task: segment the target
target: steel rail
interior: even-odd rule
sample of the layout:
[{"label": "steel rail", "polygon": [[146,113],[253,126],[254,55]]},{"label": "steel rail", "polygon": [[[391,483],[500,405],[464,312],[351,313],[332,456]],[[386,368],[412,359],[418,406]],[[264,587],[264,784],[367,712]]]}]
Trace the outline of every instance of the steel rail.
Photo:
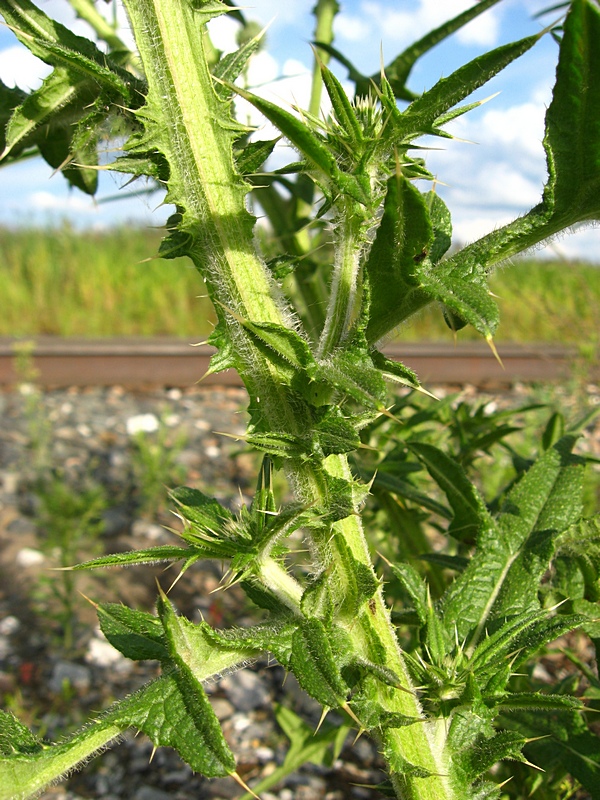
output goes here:
[{"label": "steel rail", "polygon": [[[140,390],[163,386],[173,387],[210,386],[240,386],[240,381],[236,372],[231,370],[204,378],[213,349],[207,346],[193,346],[184,340],[171,338],[69,339],[50,337],[37,337],[27,340],[0,337],[0,388],[12,387],[27,380],[27,369],[35,369],[35,382],[44,387],[119,385],[130,390]],[[553,382],[569,379],[578,364],[589,381],[600,380],[600,366],[597,360],[583,361],[576,349],[557,345],[499,345],[498,349],[502,362],[501,366],[486,344],[477,342],[457,345],[429,343],[392,343],[384,351],[389,357],[402,361],[414,370],[424,384],[473,384],[477,386],[502,386],[520,382]],[[19,354],[27,360],[29,367],[19,366]]]}]

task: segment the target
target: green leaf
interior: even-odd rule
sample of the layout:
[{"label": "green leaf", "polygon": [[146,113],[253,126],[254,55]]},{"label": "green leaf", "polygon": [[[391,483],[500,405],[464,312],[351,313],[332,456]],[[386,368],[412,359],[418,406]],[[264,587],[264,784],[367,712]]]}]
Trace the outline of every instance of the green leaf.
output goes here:
[{"label": "green leaf", "polygon": [[493,521],[488,512],[484,502],[476,488],[468,479],[462,467],[457,462],[435,446],[420,442],[410,441],[406,444],[425,466],[431,476],[445,493],[454,515],[448,529],[449,534],[460,540],[471,541],[484,526],[493,527]]},{"label": "green leaf", "polygon": [[543,711],[580,710],[584,708],[582,701],[578,698],[565,695],[547,694],[543,694],[539,692],[528,692],[524,693],[509,693],[494,704],[497,709],[503,711],[511,711],[525,709]]},{"label": "green leaf", "polygon": [[55,67],[69,68],[92,80],[112,93],[128,100],[132,100],[133,88],[138,92],[143,86],[134,76],[110,61],[110,57],[105,54],[90,40],[73,34],[68,28],[50,18],[28,0],[21,0],[17,3],[12,0],[0,0],[0,12],[17,37],[35,55]]},{"label": "green leaf", "polygon": [[107,717],[88,727],[61,744],[39,747],[34,746],[35,738],[11,715],[0,711],[0,739],[3,743],[0,758],[0,800],[25,800],[35,796],[48,785],[62,778],[81,763],[85,763],[88,759],[118,737],[129,725],[122,725]]},{"label": "green leaf", "polygon": [[213,69],[213,77],[220,79],[215,82],[215,90],[226,100],[230,94],[230,90],[223,86],[223,82],[229,82],[233,83],[240,75],[247,65],[249,60],[258,50],[260,46],[260,35],[247,41],[240,47],[231,53],[225,54],[217,63]]},{"label": "green leaf", "polygon": [[537,612],[535,613],[518,615],[507,620],[493,633],[487,636],[476,648],[469,663],[469,667],[482,685],[487,681],[485,691],[491,691],[490,681],[494,685],[496,676],[501,671],[510,657],[513,670],[524,663],[542,647],[568,632],[580,627],[585,618],[580,615],[560,615],[552,616],[547,612]]},{"label": "green leaf", "polygon": [[366,407],[380,412],[385,410],[385,401],[387,394],[386,384],[379,370],[374,367],[371,360],[368,356],[361,357],[356,351],[340,351],[322,365],[320,376],[337,390],[349,396]]},{"label": "green leaf", "polygon": [[254,142],[245,142],[242,148],[235,153],[236,168],[240,174],[246,176],[254,173],[261,168],[266,160],[271,154],[279,139],[273,140],[262,140]]},{"label": "green leaf", "polygon": [[114,554],[98,557],[71,567],[72,570],[81,570],[117,566],[128,566],[142,564],[150,564],[183,559],[187,559],[194,553],[190,548],[166,545]]},{"label": "green leaf", "polygon": [[469,323],[480,333],[489,340],[494,336],[499,323],[499,312],[498,307],[489,290],[483,276],[479,276],[475,273],[463,277],[440,266],[434,269],[427,269],[426,266],[419,272],[420,284],[423,290],[427,292],[430,298],[440,301],[459,321],[459,325],[449,325],[454,329],[460,329],[465,323]]},{"label": "green leaf", "polygon": [[238,87],[228,84],[230,88],[257,108],[303,155],[308,161],[310,165],[316,167],[331,181],[338,191],[345,193],[360,203],[366,203],[368,198],[362,185],[354,175],[343,172],[338,168],[336,158],[321,138],[312,130],[310,126],[289,112],[274,104],[260,97]]},{"label": "green leaf", "polygon": [[370,317],[366,333],[369,342],[373,343],[427,302],[427,294],[420,289],[420,281],[415,277],[416,262],[428,248],[432,231],[427,205],[422,194],[405,177],[393,175],[388,181],[384,204],[384,212],[366,263],[371,293]]},{"label": "green leaf", "polygon": [[363,134],[356,115],[356,111],[346,94],[341,84],[330,70],[321,62],[320,67],[322,79],[332,104],[332,109],[336,120],[344,131],[347,137],[355,144],[363,141]]},{"label": "green leaf", "polygon": [[156,681],[117,707],[111,716],[125,729],[132,726],[145,733],[156,746],[171,746],[196,771],[208,777],[229,776],[235,769],[235,760],[222,734],[220,726],[202,686],[185,664],[179,662],[175,670]]},{"label": "green leaf", "polygon": [[542,34],[524,38],[516,42],[501,46],[474,59],[447,77],[442,79],[408,106],[407,110],[396,117],[397,132],[403,136],[405,141],[411,140],[416,135],[429,134],[439,134],[440,118],[450,109],[487,82],[513,61],[529,50],[539,39]]},{"label": "green leaf", "polygon": [[189,487],[179,487],[170,492],[170,498],[175,502],[182,517],[199,529],[212,533],[217,532],[233,519],[232,513],[213,498],[209,497],[200,491]]},{"label": "green leaf", "polygon": [[428,207],[433,233],[433,237],[429,245],[429,258],[432,264],[437,264],[452,244],[452,225],[450,212],[445,203],[436,192],[432,190],[424,195]]},{"label": "green leaf", "polygon": [[424,580],[418,572],[409,563],[398,563],[390,565],[393,572],[412,601],[414,609],[418,615],[421,625],[426,626],[428,617],[428,605],[427,586]]},{"label": "green leaf", "polygon": [[597,46],[600,30],[600,10],[595,2],[588,0],[573,0],[565,22],[565,33],[561,42],[556,81],[546,117],[545,145],[549,177],[541,202],[527,214],[477,240],[446,261],[444,266],[462,276],[472,272],[482,275],[494,265],[545,240],[559,232],[582,221],[598,219],[600,214],[600,110],[600,57]]},{"label": "green leaf", "polygon": [[404,386],[408,386],[415,389],[419,389],[421,385],[415,372],[405,365],[399,362],[389,359],[377,350],[371,350],[370,355],[374,365],[382,372],[385,377]]},{"label": "green leaf", "polygon": [[600,38],[600,9],[597,4],[588,0],[573,0],[565,21],[553,98],[546,115],[546,133],[544,138],[549,174],[549,180],[544,192],[544,203],[551,211],[553,217],[560,219],[561,227],[566,227],[578,221],[600,218],[600,53],[598,45]]},{"label": "green leaf", "polygon": [[122,604],[98,604],[97,609],[101,629],[109,642],[126,657],[133,660],[156,660],[165,661],[169,656],[163,627],[159,619],[148,613],[131,609]]},{"label": "green leaf", "polygon": [[[0,153],[3,154],[6,148],[6,127],[9,120],[15,111],[27,98],[27,94],[22,90],[17,87],[7,87],[0,79]],[[13,157],[17,157],[20,153],[20,149],[16,152],[13,152]]]},{"label": "green leaf", "polygon": [[541,580],[548,567],[554,551],[554,539],[578,518],[581,512],[582,460],[570,454],[576,437],[567,436],[542,455],[507,495],[496,524],[484,527],[478,537],[476,552],[467,568],[453,583],[443,599],[445,624],[449,633],[456,627],[460,640],[471,636],[477,640],[490,619],[499,618],[539,609],[538,596]]},{"label": "green leaf", "polygon": [[330,708],[338,708],[345,703],[349,689],[342,677],[331,646],[331,638],[323,624],[316,618],[303,620],[293,636],[292,651],[290,667],[302,688],[324,706]]},{"label": "green leaf", "polygon": [[462,752],[453,759],[456,765],[465,777],[467,783],[471,783],[484,774],[498,762],[505,758],[522,761],[526,760],[521,752],[528,739],[515,731],[503,731],[490,738],[480,738],[474,746]]},{"label": "green leaf", "polygon": [[[249,636],[240,641],[236,640],[235,633],[229,638],[221,636],[204,622],[196,624],[176,615],[170,603],[162,593],[156,606],[165,632],[169,655],[183,674],[192,676],[196,682],[211,679],[234,667],[247,662],[261,653],[265,647],[259,646]],[[259,645],[264,645],[264,633]]]},{"label": "green leaf", "polygon": [[407,499],[433,512],[446,519],[452,519],[453,514],[451,510],[434,499],[424,492],[419,491],[410,483],[396,476],[394,473],[396,465],[391,459],[389,462],[383,461],[373,479],[373,487]]},{"label": "green leaf", "polygon": [[42,749],[42,744],[39,739],[32,734],[29,729],[17,720],[13,714],[0,710],[0,756],[9,756],[13,754],[28,754],[38,752]]},{"label": "green leaf", "polygon": [[4,158],[24,144],[31,136],[38,126],[45,122],[77,97],[82,83],[89,88],[89,84],[81,79],[74,81],[68,70],[60,68],[54,70],[50,76],[45,79],[41,88],[31,93],[19,107],[15,109],[5,129],[5,147],[0,155],[0,158]]}]

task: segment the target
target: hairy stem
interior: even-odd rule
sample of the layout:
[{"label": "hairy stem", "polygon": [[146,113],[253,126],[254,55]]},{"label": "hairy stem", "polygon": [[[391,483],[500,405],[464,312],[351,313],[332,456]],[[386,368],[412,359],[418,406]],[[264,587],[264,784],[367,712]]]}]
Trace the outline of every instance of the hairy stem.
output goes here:
[{"label": "hairy stem", "polygon": [[340,216],[336,221],[336,255],[327,314],[324,328],[320,339],[318,355],[321,359],[328,356],[341,343],[348,332],[356,312],[359,277],[366,236],[363,210],[353,201],[341,202],[342,210]]}]

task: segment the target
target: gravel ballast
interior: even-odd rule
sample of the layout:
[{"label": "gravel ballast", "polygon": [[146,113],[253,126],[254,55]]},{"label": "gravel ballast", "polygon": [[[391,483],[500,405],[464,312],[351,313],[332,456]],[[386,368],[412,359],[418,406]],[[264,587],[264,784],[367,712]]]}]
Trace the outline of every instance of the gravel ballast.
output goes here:
[{"label": "gravel ballast", "polygon": [[[174,542],[170,528],[179,524],[164,502],[157,505],[148,493],[176,480],[199,487],[233,509],[250,502],[254,489],[257,462],[233,437],[244,433],[245,392],[238,388],[170,390],[133,394],[118,387],[41,391],[27,383],[16,391],[0,393],[0,689],[3,705],[50,740],[56,740],[120,697],[128,694],[159,673],[154,662],[130,663],[109,645],[98,630],[94,608],[80,596],[152,609],[156,595],[156,579],[166,591],[177,577],[177,571],[159,566],[77,573],[74,587],[65,590],[62,574],[50,570],[61,564],[59,525],[47,515],[54,495],[65,485],[74,496],[90,498],[89,528],[77,529],[76,519],[65,512],[66,525],[77,531],[77,558]],[[265,661],[207,687],[213,706],[235,755],[240,776],[252,785],[282,765],[289,744],[275,721],[272,708],[276,702],[296,711],[314,730],[321,714],[318,705],[304,696],[293,677]],[[126,736],[121,744],[92,762],[81,772],[41,795],[44,800],[77,800],[91,797],[106,800],[212,800],[241,797],[242,791],[232,779],[207,780],[194,774],[168,747],[156,750],[145,736]],[[308,764],[260,796],[265,800],[337,800],[381,797],[375,790],[363,787],[382,781],[376,749],[364,736],[353,746],[353,732],[335,764]],[[236,588],[218,592],[222,573],[218,564],[204,562],[187,571],[169,595],[181,613],[195,621],[203,619],[216,626],[252,624],[252,611]],[[600,457],[600,425],[587,431],[583,448]],[[528,399],[525,387],[492,399],[497,404],[522,404]],[[586,389],[591,404],[600,403],[600,389],[592,384]],[[70,625],[64,625],[69,603],[73,604]],[[473,387],[462,388],[465,395],[474,394]],[[327,722],[341,723],[331,714]]]}]

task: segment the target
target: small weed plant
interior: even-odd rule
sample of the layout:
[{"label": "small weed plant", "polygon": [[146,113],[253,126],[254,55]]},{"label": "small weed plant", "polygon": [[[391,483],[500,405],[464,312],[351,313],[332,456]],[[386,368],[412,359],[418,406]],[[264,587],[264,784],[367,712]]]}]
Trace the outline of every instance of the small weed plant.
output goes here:
[{"label": "small weed plant", "polygon": [[[301,687],[324,708],[344,715],[343,731],[319,731],[332,744],[351,726],[375,739],[388,771],[380,793],[405,800],[450,800],[576,796],[600,798],[600,747],[588,717],[600,688],[595,668],[571,652],[578,679],[540,685],[532,665],[549,644],[577,629],[597,638],[600,558],[599,520],[582,515],[583,459],[572,452],[584,419],[570,429],[556,417],[548,426],[536,458],[520,460],[516,476],[495,502],[486,502],[471,476],[479,463],[474,454],[505,438],[507,421],[463,413],[456,416],[451,447],[441,448],[421,434],[429,409],[388,408],[388,382],[420,389],[416,374],[383,356],[377,343],[420,309],[437,302],[454,330],[470,324],[492,345],[499,315],[486,278],[496,265],[569,227],[600,219],[600,8],[596,0],[573,0],[550,11],[564,16],[546,31],[486,52],[416,97],[406,84],[417,58],[499,0],[483,0],[417,41],[373,76],[362,75],[331,43],[336,0],[319,0],[316,6],[316,69],[310,108],[297,112],[279,107],[237,84],[261,37],[242,34],[238,51],[223,56],[211,45],[206,23],[227,12],[248,32],[241,10],[216,0],[124,0],[139,52],[131,53],[89,0],[71,2],[105,46],[75,35],[27,0],[0,0],[3,18],[25,45],[54,68],[40,89],[29,94],[2,86],[2,158],[7,162],[38,151],[74,185],[91,194],[96,190],[98,143],[108,133],[127,135],[126,152],[110,168],[161,183],[175,209],[159,254],[166,258],[188,256],[204,277],[218,321],[209,341],[218,348],[209,371],[237,368],[249,393],[247,443],[263,455],[254,499],[236,515],[199,489],[175,488],[171,499],[184,524],[179,543],[94,559],[78,568],[174,561],[189,569],[207,557],[229,564],[227,584],[239,583],[261,611],[261,623],[245,628],[217,629],[182,618],[161,590],[155,614],[112,603],[97,606],[106,638],[129,659],[159,661],[161,675],[60,744],[45,744],[9,713],[1,716],[0,798],[28,798],[114,741],[129,727],[145,732],[156,746],[171,745],[196,772],[243,781],[202,684],[269,653],[295,675]],[[451,252],[451,213],[436,192],[418,144],[422,136],[448,137],[445,124],[480,105],[463,101],[543,37],[554,36],[558,46],[558,67],[544,135],[548,177],[540,202],[527,213],[456,252]],[[272,173],[263,166],[277,141],[254,141],[232,112],[236,95],[253,104],[298,152],[298,160]],[[272,224],[276,245],[260,247],[247,199],[249,193]],[[363,522],[368,521],[384,541],[387,562],[374,563]],[[312,734],[280,708],[280,725],[308,748]],[[350,99],[327,64],[332,57],[347,68],[356,90]],[[280,469],[294,492],[284,503],[273,492],[273,475]],[[288,537],[299,530],[308,545],[302,562],[288,545]],[[425,514],[435,514],[437,532],[429,540],[421,522]],[[333,109],[325,120],[318,115],[323,86]],[[390,583],[394,614],[385,599],[385,581]],[[413,479],[427,472],[431,485]]]}]

